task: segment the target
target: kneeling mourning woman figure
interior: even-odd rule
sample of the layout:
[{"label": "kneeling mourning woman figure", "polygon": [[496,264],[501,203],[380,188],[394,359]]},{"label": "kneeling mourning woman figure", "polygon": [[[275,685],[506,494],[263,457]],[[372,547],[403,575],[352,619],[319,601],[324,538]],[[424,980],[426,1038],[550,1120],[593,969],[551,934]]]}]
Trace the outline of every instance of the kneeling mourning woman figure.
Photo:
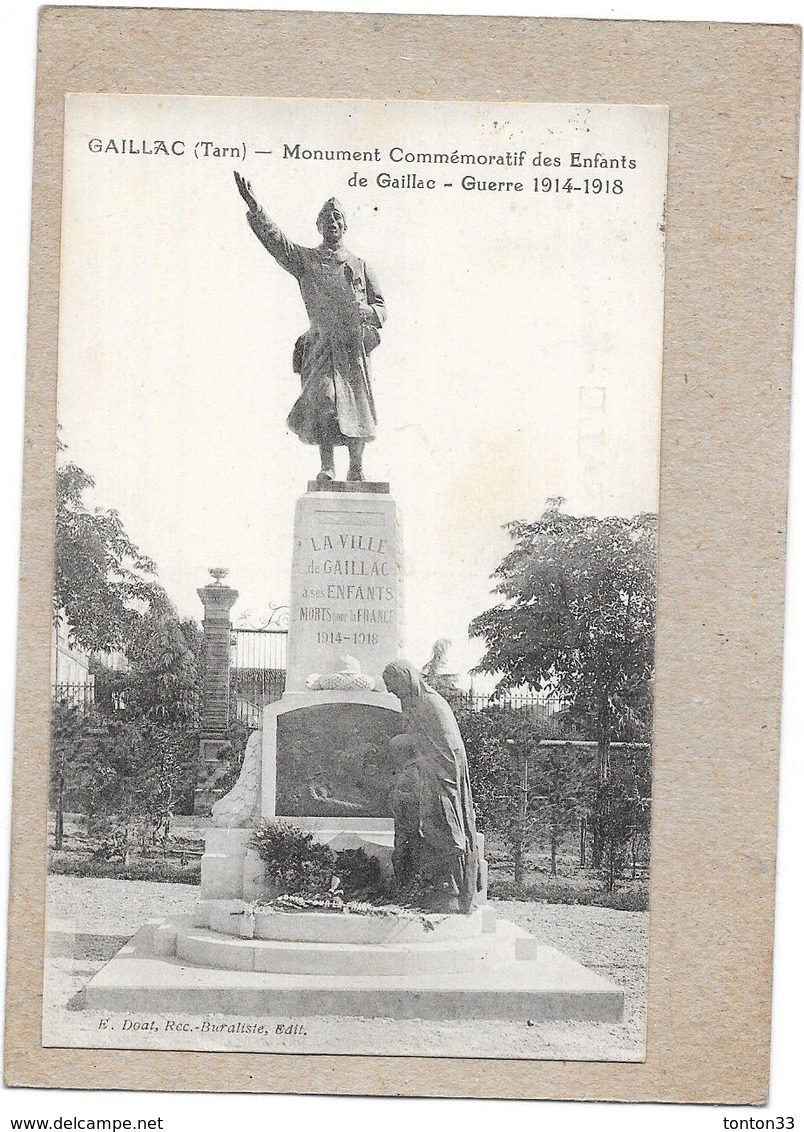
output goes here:
[{"label": "kneeling mourning woman figure", "polygon": [[391,801],[395,824],[394,873],[404,887],[417,889],[435,911],[470,913],[479,885],[479,859],[474,809],[464,746],[454,715],[445,699],[427,685],[421,673],[405,660],[389,664],[382,673],[385,686],[401,700],[404,731],[392,740],[392,747],[409,758],[397,779]]}]

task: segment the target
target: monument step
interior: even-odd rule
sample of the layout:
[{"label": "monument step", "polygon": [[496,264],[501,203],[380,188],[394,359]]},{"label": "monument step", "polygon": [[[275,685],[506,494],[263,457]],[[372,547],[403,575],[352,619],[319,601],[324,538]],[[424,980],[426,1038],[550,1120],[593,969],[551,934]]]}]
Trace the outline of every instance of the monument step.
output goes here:
[{"label": "monument step", "polygon": [[476,938],[485,933],[494,932],[495,914],[490,907],[478,908],[468,916],[424,914],[420,917],[308,911],[290,912],[255,909],[241,900],[201,900],[193,920],[193,926],[240,938],[298,942],[366,944],[415,944],[437,940]]},{"label": "monument step", "polygon": [[186,929],[175,932],[175,953],[177,958],[199,966],[244,971],[260,971],[283,974],[350,976],[357,970],[364,975],[454,974],[471,970],[490,961],[493,952],[496,961],[513,959],[515,947],[511,941],[508,947],[492,946],[490,935],[465,939],[433,940],[429,942],[382,944],[301,942],[264,939],[239,939],[206,929]]},{"label": "monument step", "polygon": [[85,990],[83,1005],[86,1010],[166,1016],[172,1014],[250,1016],[300,1018],[325,1015],[450,1020],[481,1018],[614,1022],[623,1020],[624,990],[549,946],[538,946],[536,960],[532,948],[516,947],[522,958],[513,958],[515,940],[537,942],[507,921],[498,921],[498,932],[486,937],[493,949],[488,962],[464,973],[379,976],[365,974],[357,963],[349,975],[329,976],[226,970],[184,965],[157,952],[153,927],[147,926],[92,978]]}]

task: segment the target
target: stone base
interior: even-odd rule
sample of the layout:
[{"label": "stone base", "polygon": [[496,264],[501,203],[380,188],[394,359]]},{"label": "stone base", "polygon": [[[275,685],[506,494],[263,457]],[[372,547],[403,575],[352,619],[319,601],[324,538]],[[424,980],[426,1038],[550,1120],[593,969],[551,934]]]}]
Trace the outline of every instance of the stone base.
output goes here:
[{"label": "stone base", "polygon": [[309,493],[330,492],[345,493],[389,494],[390,484],[386,481],[345,481],[341,480],[321,481],[315,480],[308,480],[307,489]]},{"label": "stone base", "polygon": [[[496,930],[496,914],[492,908],[477,909],[468,915],[426,913],[394,916],[368,915],[322,911],[279,912],[269,907],[248,907],[241,901],[210,900],[199,902],[192,919],[193,927],[245,940],[305,943],[325,946],[347,944],[394,946],[475,939]],[[163,930],[177,932],[168,926]]]},{"label": "stone base", "polygon": [[197,780],[194,795],[194,813],[198,815],[209,815],[215,802],[224,795],[224,790],[221,783],[228,771],[226,756],[232,747],[227,739],[202,737],[199,745],[198,768]]},{"label": "stone base", "polygon": [[[326,1015],[381,1018],[462,1019],[482,1018],[614,1022],[622,1020],[624,995],[620,988],[506,921],[497,921],[495,930],[457,939],[424,940],[414,945],[249,940],[195,926],[193,917],[176,917],[159,925],[147,925],[86,985],[84,1008],[112,1012],[174,1014],[282,1015],[297,1018]],[[468,928],[473,917],[445,917]],[[362,961],[370,955],[370,972]]]}]

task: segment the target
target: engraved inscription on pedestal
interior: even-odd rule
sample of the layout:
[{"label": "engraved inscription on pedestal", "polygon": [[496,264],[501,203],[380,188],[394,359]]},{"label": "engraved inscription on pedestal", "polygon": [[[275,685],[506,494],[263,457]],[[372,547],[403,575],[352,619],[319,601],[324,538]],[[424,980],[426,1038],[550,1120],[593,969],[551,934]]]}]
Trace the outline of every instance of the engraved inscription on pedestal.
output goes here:
[{"label": "engraved inscription on pedestal", "polygon": [[339,672],[345,653],[358,659],[361,671],[375,678],[378,688],[382,688],[381,673],[386,664],[399,655],[402,618],[401,546],[399,517],[395,502],[389,495],[362,493],[351,494],[319,491],[299,498],[295,520],[286,691],[305,692],[307,678],[313,673]]}]

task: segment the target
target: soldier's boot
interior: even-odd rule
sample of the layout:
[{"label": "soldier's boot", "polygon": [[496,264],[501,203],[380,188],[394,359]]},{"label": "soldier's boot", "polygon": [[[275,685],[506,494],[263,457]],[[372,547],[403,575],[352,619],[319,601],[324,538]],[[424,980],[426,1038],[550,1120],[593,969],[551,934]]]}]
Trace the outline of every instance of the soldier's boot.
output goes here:
[{"label": "soldier's boot", "polygon": [[317,481],[320,483],[332,481],[336,478],[335,474],[334,457],[334,448],[332,444],[323,444],[319,446],[321,465],[321,469],[317,476]]},{"label": "soldier's boot", "polygon": [[347,481],[359,482],[365,480],[362,464],[362,457],[366,442],[362,439],[351,439],[348,441],[349,461],[349,467],[347,475]]}]

